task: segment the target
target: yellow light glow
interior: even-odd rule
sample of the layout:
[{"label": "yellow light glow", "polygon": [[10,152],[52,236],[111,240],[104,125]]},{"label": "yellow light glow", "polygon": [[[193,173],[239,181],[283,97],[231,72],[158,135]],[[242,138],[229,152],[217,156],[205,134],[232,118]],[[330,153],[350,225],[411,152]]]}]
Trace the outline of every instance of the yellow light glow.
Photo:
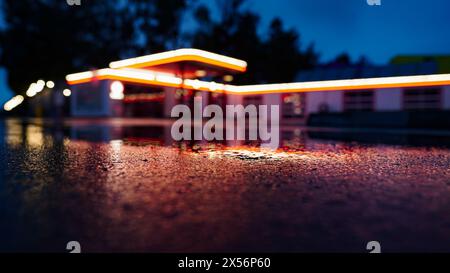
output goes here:
[{"label": "yellow light glow", "polygon": [[41,80],[38,80],[36,83],[36,90],[34,90],[38,93],[42,91],[43,91],[43,90],[45,86],[45,81]]},{"label": "yellow light glow", "polygon": [[55,83],[52,81],[47,81],[46,86],[49,88],[54,88],[55,87]]},{"label": "yellow light glow", "polygon": [[4,105],[4,110],[6,111],[10,111],[19,105],[24,101],[24,97],[22,95],[18,95],[7,101]]},{"label": "yellow light glow", "polygon": [[226,82],[230,82],[234,80],[234,77],[231,75],[225,75],[223,78],[224,81]]},{"label": "yellow light glow", "polygon": [[206,71],[204,70],[198,70],[195,72],[195,76],[201,78],[201,77],[205,77],[206,75]]},{"label": "yellow light glow", "polygon": [[112,62],[110,64],[110,68],[137,68],[148,67],[177,62],[188,61],[199,62],[220,67],[242,72],[246,71],[247,64],[245,61],[221,55],[198,49],[186,48],[154,54]]},{"label": "yellow light glow", "polygon": [[35,83],[31,83],[29,87],[27,91],[26,90],[26,94],[28,97],[32,97],[35,96],[39,91],[40,93],[41,89],[39,85]]},{"label": "yellow light glow", "polygon": [[63,91],[63,95],[67,97],[70,97],[72,92],[71,91],[70,89],[64,89]]},{"label": "yellow light glow", "polygon": [[40,147],[44,144],[44,136],[42,127],[30,124],[26,128],[26,140],[28,145],[35,148]]}]

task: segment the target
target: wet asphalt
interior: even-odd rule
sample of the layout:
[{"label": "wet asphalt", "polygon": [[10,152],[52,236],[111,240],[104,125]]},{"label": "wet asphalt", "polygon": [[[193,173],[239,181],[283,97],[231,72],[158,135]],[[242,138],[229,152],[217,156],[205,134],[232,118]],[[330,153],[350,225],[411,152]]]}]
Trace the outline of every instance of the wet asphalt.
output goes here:
[{"label": "wet asphalt", "polygon": [[[406,139],[410,141],[415,137],[394,136],[399,142],[391,143],[392,136],[377,137],[377,142],[366,143],[353,140],[315,138],[294,130],[284,144],[284,148],[275,152],[263,152],[248,145],[230,146],[213,143],[168,143],[164,139],[165,130],[139,126],[132,130],[123,125],[68,126],[50,127],[37,123],[25,123],[19,120],[7,120],[0,123],[0,235],[0,251],[29,252],[67,252],[66,245],[69,241],[79,241],[84,252],[233,252],[237,251],[260,252],[367,252],[366,245],[369,241],[380,241],[383,252],[450,252],[450,150],[439,142],[427,141],[425,145],[403,145]],[[356,132],[352,135],[361,138],[361,134]]]}]

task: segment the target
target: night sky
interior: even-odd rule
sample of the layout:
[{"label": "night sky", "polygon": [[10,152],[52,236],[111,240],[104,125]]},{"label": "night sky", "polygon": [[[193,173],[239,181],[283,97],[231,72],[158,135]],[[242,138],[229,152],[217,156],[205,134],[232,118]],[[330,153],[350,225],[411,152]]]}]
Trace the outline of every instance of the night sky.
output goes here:
[{"label": "night sky", "polygon": [[[355,59],[362,55],[367,56],[372,62],[380,64],[388,62],[391,57],[400,54],[450,54],[450,0],[381,0],[381,6],[369,6],[366,0],[248,0],[246,7],[259,13],[262,17],[262,28],[266,27],[271,19],[276,16],[282,18],[286,25],[297,29],[307,44],[314,42],[317,49],[321,54],[321,60],[326,61],[343,52],[347,52]],[[200,0],[211,5],[216,1],[206,0]]]}]

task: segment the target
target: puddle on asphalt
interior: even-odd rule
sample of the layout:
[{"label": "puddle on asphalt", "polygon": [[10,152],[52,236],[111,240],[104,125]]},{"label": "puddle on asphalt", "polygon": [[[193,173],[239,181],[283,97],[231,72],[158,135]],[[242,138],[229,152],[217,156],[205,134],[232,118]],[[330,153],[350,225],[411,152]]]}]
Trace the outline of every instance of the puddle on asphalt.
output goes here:
[{"label": "puddle on asphalt", "polygon": [[102,122],[74,124],[68,123],[64,125],[47,124],[39,120],[28,122],[18,119],[7,119],[0,122],[0,140],[9,146],[20,145],[27,145],[35,148],[55,142],[60,143],[67,141],[85,141],[95,143],[107,143],[117,140],[121,140],[123,145],[136,146],[163,146],[176,148],[182,151],[206,154],[221,152],[221,156],[233,157],[244,160],[277,159],[280,155],[299,152],[348,148],[381,145],[420,147],[429,147],[450,148],[450,132],[406,130],[402,131],[381,130],[332,129],[300,127],[281,127],[279,136],[280,142],[279,148],[276,153],[259,149],[261,143],[257,141],[185,141],[177,142],[172,139],[170,125],[136,125],[125,120],[112,122]]},{"label": "puddle on asphalt", "polygon": [[[87,250],[143,250],[148,251],[177,250],[181,244],[190,250],[205,249],[204,234],[219,239],[215,244],[220,249],[234,238],[252,246],[278,250],[280,244],[290,246],[294,242],[301,249],[305,244],[305,238],[310,238],[305,246],[320,244],[325,250],[330,238],[340,241],[342,236],[333,237],[328,233],[319,234],[317,227],[333,227],[342,222],[345,230],[366,230],[370,223],[381,223],[367,233],[356,232],[358,241],[372,240],[365,234],[373,234],[384,228],[404,237],[398,242],[414,242],[422,247],[423,242],[415,242],[413,238],[427,238],[425,234],[436,234],[433,244],[439,246],[449,241],[445,227],[450,223],[448,215],[449,147],[450,140],[447,134],[434,134],[366,132],[304,128],[281,128],[279,151],[260,150],[258,142],[174,142],[170,135],[170,126],[138,126],[114,123],[57,126],[23,122],[19,120],[0,121],[0,182],[0,195],[4,203],[0,210],[0,222],[4,224],[0,249],[64,251],[67,241],[79,238],[85,242]],[[414,233],[403,224],[411,220],[411,215],[415,215],[418,225]],[[291,227],[303,227],[299,231]]]}]

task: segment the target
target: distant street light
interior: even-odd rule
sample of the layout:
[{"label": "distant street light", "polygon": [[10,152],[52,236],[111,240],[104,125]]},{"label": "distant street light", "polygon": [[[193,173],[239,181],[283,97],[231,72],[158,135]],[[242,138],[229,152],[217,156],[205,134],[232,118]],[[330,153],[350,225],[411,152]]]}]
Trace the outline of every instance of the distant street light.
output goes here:
[{"label": "distant street light", "polygon": [[63,91],[63,95],[66,97],[70,97],[72,92],[71,91],[70,89],[64,89]]},{"label": "distant street light", "polygon": [[52,81],[47,81],[46,86],[49,88],[54,88],[55,87],[55,83]]},{"label": "distant street light", "polygon": [[17,95],[4,104],[4,110],[6,111],[10,111],[19,105],[24,101],[24,97],[21,95]]},{"label": "distant street light", "polygon": [[39,91],[38,92],[39,88],[39,86],[35,83],[31,83],[29,87],[27,91],[26,90],[26,95],[29,97],[34,97]]},{"label": "distant street light", "polygon": [[44,89],[45,85],[46,85],[44,80],[38,80],[36,83],[36,92],[40,92]]}]

